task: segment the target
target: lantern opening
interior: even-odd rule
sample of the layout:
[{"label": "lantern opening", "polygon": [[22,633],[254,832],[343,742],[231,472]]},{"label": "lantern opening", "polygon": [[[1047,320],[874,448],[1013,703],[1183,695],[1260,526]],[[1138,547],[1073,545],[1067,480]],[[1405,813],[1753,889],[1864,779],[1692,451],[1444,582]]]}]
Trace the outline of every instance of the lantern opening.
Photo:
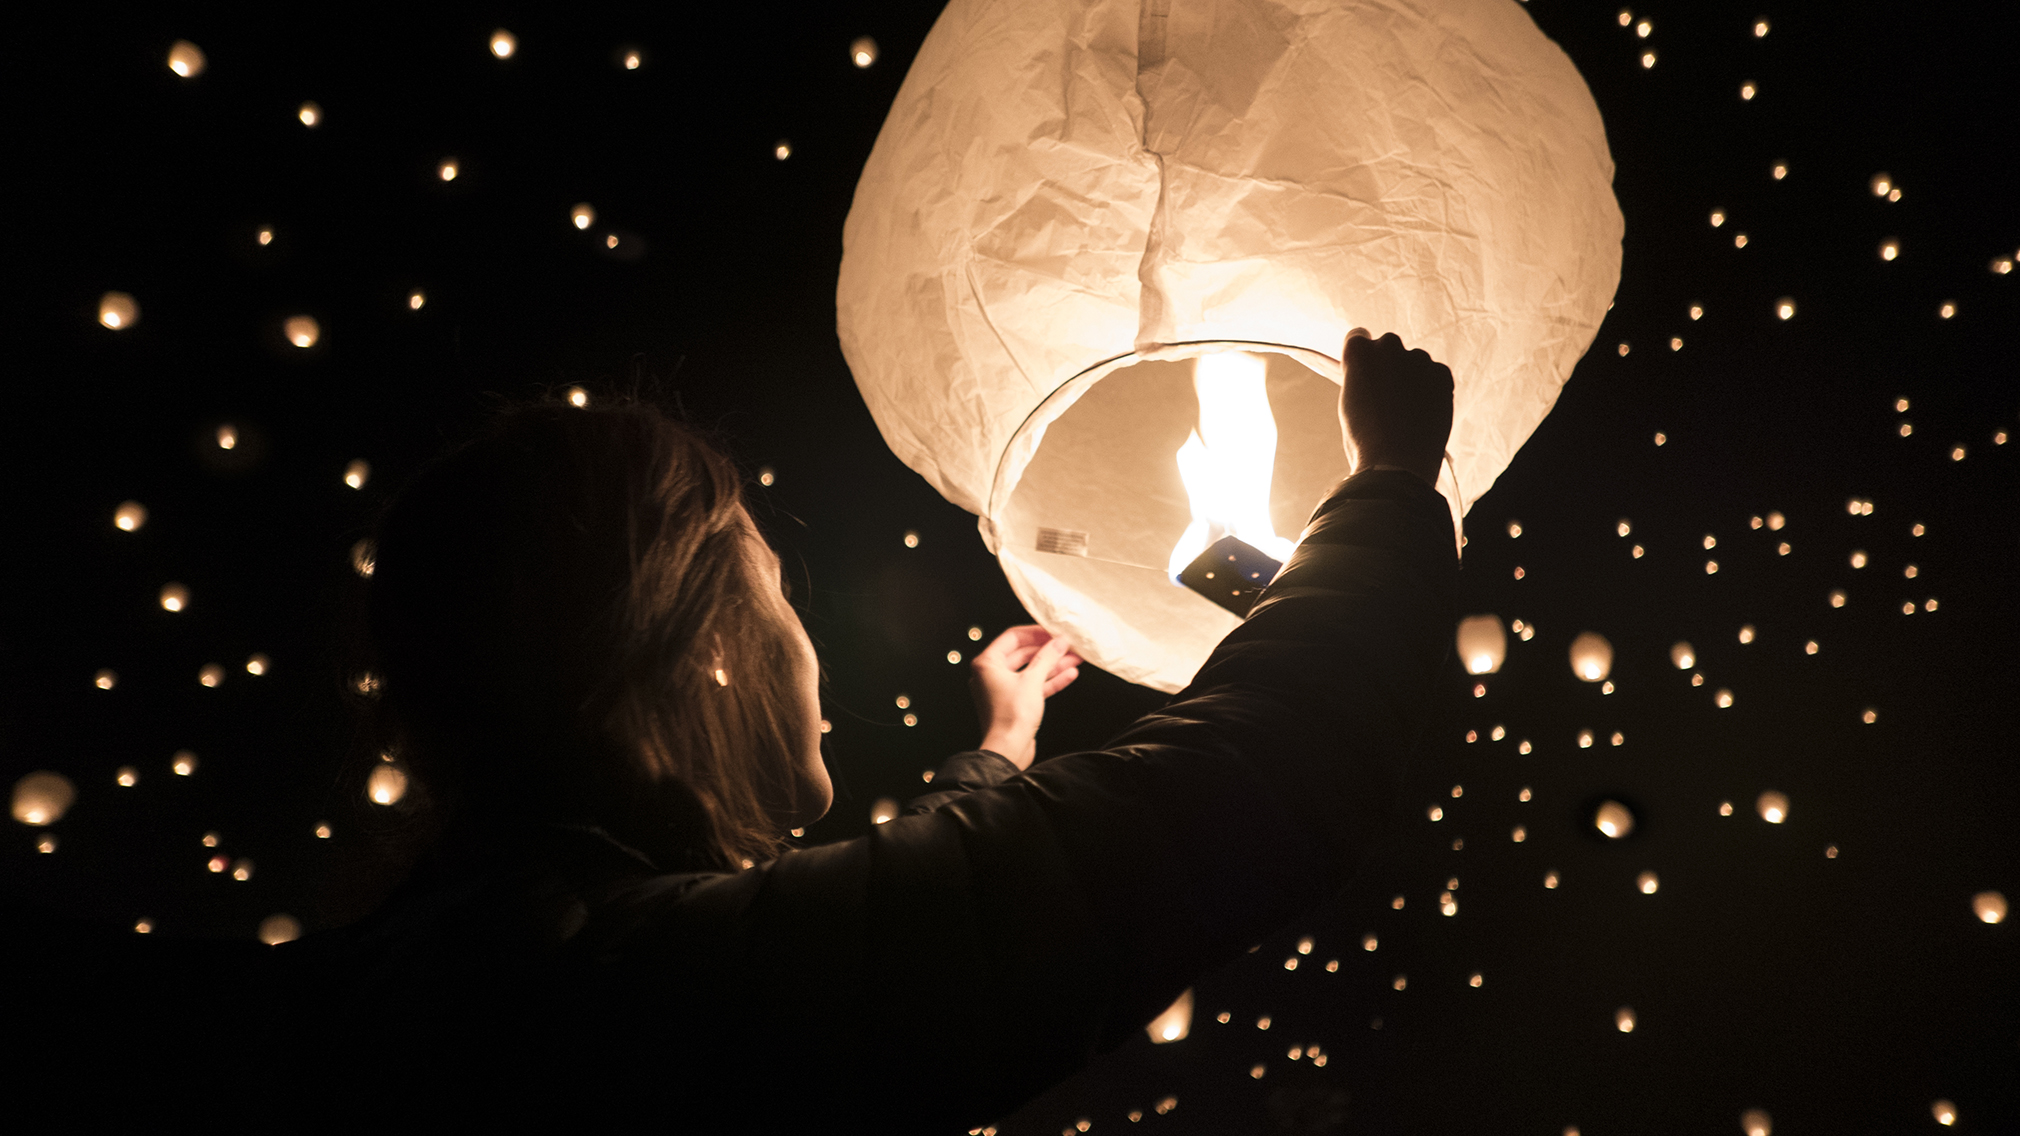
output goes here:
[{"label": "lantern opening", "polygon": [[1152,359],[1131,354],[1090,369],[1058,389],[1026,419],[1004,452],[982,528],[1023,603],[1046,626],[1074,629],[1076,640],[1112,644],[1097,663],[1132,681],[1174,690],[1183,685],[1216,642],[1237,625],[1238,615],[1173,582],[1209,547],[1232,536],[1273,560],[1287,559],[1296,542],[1279,534],[1300,532],[1313,510],[1348,471],[1338,424],[1337,364],[1315,352],[1269,344],[1198,343]]}]

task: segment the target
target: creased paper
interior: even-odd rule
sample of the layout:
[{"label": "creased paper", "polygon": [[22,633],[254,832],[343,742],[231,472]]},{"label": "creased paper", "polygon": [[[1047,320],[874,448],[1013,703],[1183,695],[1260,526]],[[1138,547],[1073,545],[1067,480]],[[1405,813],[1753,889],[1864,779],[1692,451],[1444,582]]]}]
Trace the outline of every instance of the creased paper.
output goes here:
[{"label": "creased paper", "polygon": [[[867,404],[892,450],[954,503],[982,515],[984,533],[1031,612],[1103,668],[1165,690],[1183,686],[1232,618],[1140,564],[1102,559],[1110,535],[1056,518],[1010,523],[1046,425],[1073,414],[1071,381],[1097,368],[1251,342],[1334,359],[1349,326],[1395,332],[1450,365],[1458,382],[1450,468],[1468,503],[1487,490],[1553,404],[1564,380],[1595,334],[1618,284],[1622,220],[1611,190],[1612,165],[1597,107],[1573,65],[1513,0],[1141,0],[953,0],[920,48],[863,172],[846,225],[838,299],[839,339]],[[1039,551],[1039,527],[1088,531],[1084,557]],[[1126,452],[1140,424],[1120,417],[1107,426]],[[1278,485],[1319,481],[1318,471],[1287,471],[1279,455]],[[1305,360],[1313,372],[1337,380],[1337,366]]]}]

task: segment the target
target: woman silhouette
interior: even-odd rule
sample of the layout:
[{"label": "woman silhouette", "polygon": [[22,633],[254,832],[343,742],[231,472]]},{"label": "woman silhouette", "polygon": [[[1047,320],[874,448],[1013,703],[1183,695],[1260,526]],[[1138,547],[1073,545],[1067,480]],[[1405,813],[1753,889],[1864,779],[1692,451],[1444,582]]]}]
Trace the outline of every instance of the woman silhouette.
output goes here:
[{"label": "woman silhouette", "polygon": [[1078,673],[1071,648],[1036,627],[1011,629],[973,662],[985,745],[951,759],[908,813],[845,843],[785,851],[781,837],[824,813],[833,795],[821,758],[816,656],[781,588],[778,564],[744,507],[734,466],[693,432],[644,406],[528,406],[420,474],[392,503],[380,529],[369,611],[389,745],[413,771],[441,828],[433,852],[396,896],[364,923],[279,948],[294,991],[276,1026],[267,1077],[303,1105],[378,1113],[388,1094],[446,1117],[634,1117],[688,1131],[963,1131],[1000,1116],[1141,1027],[1190,983],[1341,888],[1384,823],[1450,635],[1456,564],[1448,507],[1433,486],[1452,417],[1451,373],[1422,353],[1356,329],[1347,340],[1342,437],[1357,472],[1319,506],[1288,566],[1185,690],[1101,749],[1031,764],[1044,700]]}]

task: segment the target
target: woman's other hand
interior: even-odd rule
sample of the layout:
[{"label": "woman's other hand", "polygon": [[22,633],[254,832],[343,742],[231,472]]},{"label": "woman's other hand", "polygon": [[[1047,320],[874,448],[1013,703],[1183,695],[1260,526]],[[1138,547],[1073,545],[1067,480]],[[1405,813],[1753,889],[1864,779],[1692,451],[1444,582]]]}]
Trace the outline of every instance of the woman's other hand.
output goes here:
[{"label": "woman's other hand", "polygon": [[1452,426],[1454,381],[1449,369],[1422,350],[1409,350],[1393,332],[1375,340],[1366,329],[1358,327],[1349,332],[1343,348],[1344,374],[1340,411],[1344,445],[1355,472],[1375,466],[1405,469],[1435,487]]},{"label": "woman's other hand", "polygon": [[1020,769],[1028,769],[1035,757],[1035,737],[1043,718],[1045,700],[1077,679],[1081,659],[1065,641],[1034,624],[1008,628],[972,659],[970,686],[985,737],[980,748],[1003,755]]}]

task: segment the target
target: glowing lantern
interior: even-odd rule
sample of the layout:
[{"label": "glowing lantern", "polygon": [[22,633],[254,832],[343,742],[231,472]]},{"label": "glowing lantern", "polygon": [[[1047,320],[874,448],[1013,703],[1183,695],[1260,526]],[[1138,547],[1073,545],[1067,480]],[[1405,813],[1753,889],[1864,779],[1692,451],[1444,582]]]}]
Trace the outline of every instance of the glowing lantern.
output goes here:
[{"label": "glowing lantern", "polygon": [[1457,638],[1457,651],[1468,673],[1478,675],[1498,672],[1505,659],[1507,638],[1499,616],[1488,614],[1465,617],[1458,625]]},{"label": "glowing lantern", "polygon": [[453,181],[458,175],[460,171],[458,161],[453,158],[447,158],[438,163],[437,176],[444,182]]},{"label": "glowing lantern", "polygon": [[489,42],[490,49],[494,56],[502,60],[512,57],[516,50],[517,44],[516,37],[508,30],[500,28],[493,32]]},{"label": "glowing lantern", "polygon": [[1595,827],[1603,834],[1612,839],[1623,839],[1634,830],[1636,822],[1633,813],[1624,805],[1617,801],[1607,800],[1599,805],[1594,816]]},{"label": "glowing lantern", "polygon": [[271,946],[293,941],[301,936],[302,928],[298,920],[291,915],[283,914],[275,914],[264,919],[259,926],[258,935],[261,942]]},{"label": "glowing lantern", "polygon": [[192,776],[198,765],[198,757],[193,751],[185,750],[180,750],[173,755],[171,765],[172,772],[179,776]]},{"label": "glowing lantern", "polygon": [[117,507],[114,516],[115,527],[126,532],[138,531],[146,522],[148,515],[146,508],[136,501],[126,501]]},{"label": "glowing lantern", "polygon": [[367,796],[373,803],[383,806],[393,805],[403,798],[408,788],[409,780],[403,768],[388,760],[383,760],[372,771],[367,780]]},{"label": "glowing lantern", "polygon": [[1747,1136],[1772,1136],[1772,1121],[1766,1110],[1750,1109],[1742,1113],[1740,1120],[1741,1127]]},{"label": "glowing lantern", "polygon": [[2007,913],[2007,901],[2000,891],[1985,891],[1973,896],[1973,911],[1982,922],[1989,924],[1996,924],[2003,921]]},{"label": "glowing lantern", "polygon": [[1643,894],[1653,895],[1659,890],[1659,877],[1653,871],[1644,871],[1638,875],[1636,882],[1637,889]]},{"label": "glowing lantern", "polygon": [[35,771],[24,776],[15,783],[12,800],[12,815],[18,822],[33,826],[45,826],[58,822],[75,800],[77,792],[69,779],[58,773],[47,771]]},{"label": "glowing lantern", "polygon": [[305,349],[313,346],[320,338],[320,328],[318,323],[313,317],[306,315],[297,315],[288,318],[284,324],[284,333],[288,341],[296,347]]},{"label": "glowing lantern", "polygon": [[162,588],[159,595],[160,606],[165,610],[171,612],[181,612],[187,607],[189,600],[188,590],[180,583],[169,583]]},{"label": "glowing lantern", "polygon": [[323,112],[321,106],[313,101],[306,101],[298,108],[298,120],[306,127],[313,128],[321,123],[323,116]]},{"label": "glowing lantern", "polygon": [[1940,1099],[1932,1102],[1931,1111],[1932,1115],[1938,1124],[1945,1126],[1954,1126],[1957,1117],[1955,1105],[1947,1099]]},{"label": "glowing lantern", "polygon": [[343,479],[345,484],[352,489],[361,489],[369,479],[370,473],[370,464],[362,459],[356,459],[347,464]]},{"label": "glowing lantern", "polygon": [[1590,683],[1603,681],[1609,675],[1613,657],[1613,650],[1609,641],[1597,633],[1585,632],[1576,637],[1570,647],[1570,661],[1574,674],[1582,680]]},{"label": "glowing lantern", "polygon": [[588,203],[579,203],[570,210],[570,222],[579,230],[585,230],[594,223],[596,215],[594,207]]},{"label": "glowing lantern", "polygon": [[1194,1007],[1194,994],[1192,988],[1186,988],[1171,1006],[1161,1013],[1145,1027],[1152,1043],[1163,1044],[1184,1039],[1189,1033]]},{"label": "glowing lantern", "polygon": [[874,64],[878,56],[878,45],[872,37],[862,36],[852,41],[849,47],[850,58],[854,65],[860,69],[866,69]]},{"label": "glowing lantern", "polygon": [[114,330],[122,330],[137,322],[140,313],[137,303],[129,293],[110,291],[101,296],[98,319],[104,327]]},{"label": "glowing lantern", "polygon": [[1687,641],[1680,641],[1672,646],[1670,653],[1671,661],[1678,670],[1688,670],[1695,665],[1696,659],[1692,645]]},{"label": "glowing lantern", "polygon": [[789,140],[781,139],[775,143],[773,150],[775,160],[784,161],[791,157],[792,151],[792,146]]},{"label": "glowing lantern", "polygon": [[122,766],[116,772],[115,780],[120,787],[133,787],[137,784],[139,777],[138,770],[132,766]]},{"label": "glowing lantern", "polygon": [[1637,1026],[1637,1017],[1635,1011],[1630,1007],[1621,1007],[1615,1013],[1615,1024],[1620,1033],[1632,1033]]},{"label": "glowing lantern", "polygon": [[206,67],[207,59],[203,51],[195,44],[186,40],[178,40],[171,46],[167,59],[167,65],[172,72],[185,79],[197,77]]},{"label": "glowing lantern", "polygon": [[1787,796],[1775,790],[1768,790],[1759,795],[1756,804],[1758,813],[1767,823],[1778,824],[1785,822],[1789,812],[1790,804]]},{"label": "glowing lantern", "polygon": [[[1590,343],[1618,281],[1620,220],[1601,121],[1582,79],[1518,6],[1474,1],[1419,15],[1361,6],[1240,0],[1155,13],[1123,0],[953,0],[921,47],[865,168],[848,221],[838,295],[839,337],[863,395],[891,449],[950,500],[980,516],[981,533],[1025,607],[1094,664],[1167,692],[1181,687],[1238,617],[1171,580],[1180,541],[1196,528],[1284,548],[1346,468],[1337,421],[1340,341],[1351,326],[1394,332],[1451,366],[1457,381],[1455,426],[1439,486],[1458,512],[1488,489],[1552,405],[1565,376]],[[1101,60],[1058,85],[1027,82],[1032,59]]]},{"label": "glowing lantern", "polygon": [[872,804],[871,819],[873,824],[883,824],[895,819],[899,812],[899,805],[893,798],[880,798]]},{"label": "glowing lantern", "polygon": [[1616,841],[1634,831],[1634,813],[1618,800],[1603,800],[1592,816],[1592,826]]}]

